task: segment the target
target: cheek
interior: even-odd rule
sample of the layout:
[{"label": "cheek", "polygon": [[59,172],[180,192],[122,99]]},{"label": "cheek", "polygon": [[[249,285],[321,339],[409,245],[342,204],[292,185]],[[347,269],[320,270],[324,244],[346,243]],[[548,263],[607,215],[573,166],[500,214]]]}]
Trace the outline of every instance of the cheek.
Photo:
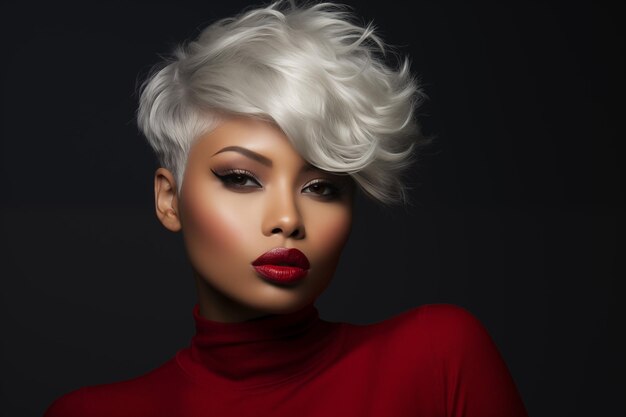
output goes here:
[{"label": "cheek", "polygon": [[242,245],[246,240],[245,232],[250,230],[254,221],[253,213],[249,213],[251,205],[235,204],[229,196],[206,197],[193,199],[187,203],[187,219],[183,226],[189,251],[201,251],[203,256],[214,258],[229,253],[237,253],[241,255]]},{"label": "cheek", "polygon": [[331,209],[326,213],[318,213],[315,217],[315,222],[311,225],[312,237],[312,242],[316,247],[316,252],[320,253],[325,258],[334,262],[338,259],[350,233],[352,216],[349,208],[339,206]]}]

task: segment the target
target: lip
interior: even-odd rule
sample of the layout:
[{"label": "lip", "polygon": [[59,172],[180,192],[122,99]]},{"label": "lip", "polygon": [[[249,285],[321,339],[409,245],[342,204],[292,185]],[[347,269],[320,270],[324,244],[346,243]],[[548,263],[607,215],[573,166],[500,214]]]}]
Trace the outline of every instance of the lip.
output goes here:
[{"label": "lip", "polygon": [[265,279],[274,283],[284,284],[288,284],[296,282],[302,279],[307,275],[310,265],[307,257],[300,250],[293,248],[278,248],[270,249],[271,250],[263,254],[256,259],[252,263],[253,268]]}]

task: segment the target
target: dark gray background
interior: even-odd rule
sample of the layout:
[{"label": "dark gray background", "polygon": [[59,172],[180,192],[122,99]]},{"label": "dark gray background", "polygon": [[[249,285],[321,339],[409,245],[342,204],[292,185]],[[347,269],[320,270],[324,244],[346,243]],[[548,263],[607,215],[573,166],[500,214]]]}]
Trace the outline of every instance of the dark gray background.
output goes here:
[{"label": "dark gray background", "polygon": [[[317,302],[323,318],[364,323],[380,320],[421,304],[441,302],[463,305],[480,319],[497,342],[532,416],[624,416],[625,363],[623,283],[618,237],[623,231],[622,156],[616,147],[623,118],[624,40],[617,11],[582,3],[538,2],[479,4],[457,1],[384,2],[348,1],[366,21],[374,20],[384,38],[409,55],[430,99],[419,112],[425,132],[437,139],[411,173],[412,204],[405,208],[384,209],[360,199],[352,235],[332,286]],[[2,207],[1,314],[2,353],[0,414],[7,416],[38,416],[55,397],[81,386],[112,382],[142,374],[166,361],[188,343],[193,331],[191,310],[196,298],[180,235],[168,233],[154,216],[152,189],[155,160],[134,125],[136,79],[173,46],[217,18],[232,15],[251,2],[240,1],[216,2],[172,4],[123,3],[68,5],[27,3],[2,5],[2,122],[0,203]]]}]

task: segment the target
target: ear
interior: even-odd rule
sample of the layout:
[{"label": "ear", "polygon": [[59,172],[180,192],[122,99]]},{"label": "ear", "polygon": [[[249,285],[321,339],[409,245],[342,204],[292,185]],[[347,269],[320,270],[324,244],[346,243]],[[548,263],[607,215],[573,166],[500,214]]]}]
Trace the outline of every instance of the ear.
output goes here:
[{"label": "ear", "polygon": [[177,232],[181,230],[182,226],[178,206],[177,189],[175,180],[173,174],[168,170],[164,168],[158,168],[155,173],[154,181],[155,201],[156,215],[164,226],[170,231]]}]

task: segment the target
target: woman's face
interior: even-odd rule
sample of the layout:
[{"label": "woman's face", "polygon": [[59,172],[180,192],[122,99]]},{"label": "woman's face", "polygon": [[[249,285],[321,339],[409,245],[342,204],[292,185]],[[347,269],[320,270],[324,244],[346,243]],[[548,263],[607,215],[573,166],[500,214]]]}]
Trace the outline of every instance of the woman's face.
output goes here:
[{"label": "woman's face", "polygon": [[[296,151],[280,128],[271,123],[250,118],[231,118],[195,142],[190,151],[177,210],[188,255],[196,275],[201,314],[210,319],[221,321],[241,321],[269,314],[294,312],[314,301],[328,285],[350,231],[354,188],[350,177],[334,175],[312,167]],[[259,257],[271,251],[265,259]]]}]

